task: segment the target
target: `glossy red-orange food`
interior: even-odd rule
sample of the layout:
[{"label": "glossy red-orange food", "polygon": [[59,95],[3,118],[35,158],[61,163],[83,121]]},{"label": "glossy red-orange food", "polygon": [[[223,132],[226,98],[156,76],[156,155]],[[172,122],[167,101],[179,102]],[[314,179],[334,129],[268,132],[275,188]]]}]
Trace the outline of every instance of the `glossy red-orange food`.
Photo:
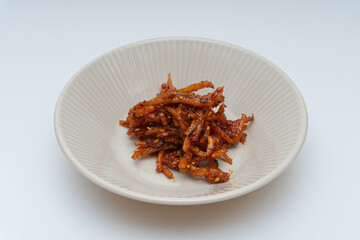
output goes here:
[{"label": "glossy red-orange food", "polygon": [[[190,85],[181,89],[177,89],[173,86],[170,73],[167,83],[162,84],[160,93],[153,99],[139,103],[129,110],[127,119],[119,122],[121,126],[128,128],[127,134],[140,140],[134,143],[138,147],[131,158],[136,159],[153,153],[157,153],[156,168],[156,172],[161,172],[169,178],[173,178],[173,174],[170,169],[177,170],[195,177],[203,177],[212,183],[220,183],[229,181],[230,174],[222,171],[218,166],[218,159],[225,161],[232,165],[232,159],[227,154],[228,148],[239,143],[245,144],[247,124],[254,120],[254,114],[247,116],[243,113],[241,118],[233,121],[226,118],[225,113],[226,104],[224,104],[223,87],[216,88],[213,92],[205,95],[200,95],[193,92],[206,88],[214,88],[213,84],[208,81],[204,81]],[[212,110],[218,106],[217,111]],[[202,162],[201,166],[198,165]]]}]

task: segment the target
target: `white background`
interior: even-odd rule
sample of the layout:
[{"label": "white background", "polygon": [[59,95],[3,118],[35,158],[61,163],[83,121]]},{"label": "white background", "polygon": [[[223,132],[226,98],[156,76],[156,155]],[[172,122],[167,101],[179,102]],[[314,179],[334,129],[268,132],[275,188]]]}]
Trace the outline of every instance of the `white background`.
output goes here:
[{"label": "white background", "polygon": [[[360,96],[360,1],[354,1],[267,1],[98,1],[59,1],[55,4],[48,1],[0,1],[0,228],[0,239],[185,239],[203,238],[210,239],[360,239],[360,175],[359,132],[360,116],[359,110]],[[304,147],[290,167],[276,180],[259,190],[239,198],[219,203],[199,206],[165,206],[143,203],[121,197],[95,186],[78,173],[62,153],[56,141],[53,126],[53,114],[57,98],[67,81],[76,71],[90,60],[107,51],[125,44],[149,38],[184,35],[210,38],[229,42],[253,50],[276,64],[292,78],[303,94],[309,112],[309,131]]]}]

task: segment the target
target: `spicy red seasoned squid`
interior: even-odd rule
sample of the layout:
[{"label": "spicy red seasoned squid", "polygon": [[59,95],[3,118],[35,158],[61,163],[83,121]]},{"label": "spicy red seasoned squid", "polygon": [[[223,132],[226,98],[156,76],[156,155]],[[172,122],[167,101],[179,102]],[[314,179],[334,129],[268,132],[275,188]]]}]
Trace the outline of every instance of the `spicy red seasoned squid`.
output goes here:
[{"label": "spicy red seasoned squid", "polygon": [[[221,183],[229,181],[230,174],[219,169],[218,159],[231,164],[233,159],[226,154],[230,147],[239,143],[245,144],[247,134],[243,132],[247,129],[249,123],[254,120],[254,113],[250,116],[243,114],[239,120],[228,120],[225,114],[225,108],[223,92],[224,87],[215,88],[211,81],[203,81],[180,89],[174,88],[169,72],[167,83],[161,84],[161,90],[154,99],[138,103],[130,109],[126,120],[120,120],[120,125],[128,129],[127,134],[139,140],[134,143],[137,147],[132,156],[134,160],[147,155],[157,153],[156,166],[155,170],[163,174],[170,179],[175,179],[172,170],[176,170],[194,177],[202,177],[211,183]],[[204,88],[211,88],[216,90],[205,95],[196,94],[195,92]]]}]

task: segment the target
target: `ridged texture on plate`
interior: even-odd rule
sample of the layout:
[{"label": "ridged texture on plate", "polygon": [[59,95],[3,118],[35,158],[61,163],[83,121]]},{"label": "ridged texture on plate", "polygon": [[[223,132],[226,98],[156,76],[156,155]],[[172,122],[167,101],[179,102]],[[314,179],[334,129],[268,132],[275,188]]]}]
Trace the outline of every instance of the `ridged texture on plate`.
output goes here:
[{"label": "ridged texture on plate", "polygon": [[[257,55],[245,49],[217,41],[192,38],[166,38],[141,42],[116,49],[94,60],[79,71],[65,88],[59,100],[56,111],[55,122],[57,135],[64,152],[79,170],[93,181],[114,192],[130,197],[146,201],[180,204],[182,199],[195,203],[208,202],[229,198],[243,194],[259,187],[274,178],[295,156],[301,147],[306,134],[307,122],[306,110],[301,96],[290,79],[273,65]],[[131,158],[134,140],[127,137],[118,125],[119,119],[125,118],[130,107],[142,100],[153,98],[160,88],[161,83],[165,82],[168,71],[172,73],[174,84],[180,88],[192,83],[204,80],[212,81],[215,86],[224,86],[228,114],[239,118],[242,113],[255,114],[255,121],[248,130],[248,143],[244,146],[238,146],[231,152],[235,157],[234,172],[229,183],[214,185],[178,175],[175,185],[154,171],[155,165],[153,159],[136,160],[141,162],[136,164]],[[232,166],[221,165],[227,169]],[[154,183],[150,178],[154,175]]]}]

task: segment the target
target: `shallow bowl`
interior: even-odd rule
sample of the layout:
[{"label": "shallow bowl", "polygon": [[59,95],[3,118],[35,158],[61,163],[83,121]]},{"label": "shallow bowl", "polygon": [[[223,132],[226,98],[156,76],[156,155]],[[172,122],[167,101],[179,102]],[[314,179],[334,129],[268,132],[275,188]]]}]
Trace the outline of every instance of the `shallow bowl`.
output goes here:
[{"label": "shallow bowl", "polygon": [[[244,48],[220,41],[206,39],[185,37],[172,37],[141,41],[118,48],[106,53],[90,62],[76,73],[64,88],[58,100],[55,112],[55,129],[58,141],[65,155],[70,161],[83,175],[96,184],[114,193],[137,200],[161,204],[185,205],[211,203],[240,196],[260,188],[280,175],[296,156],[302,147],[307,131],[307,113],[303,98],[292,80],[276,66],[261,56]],[[231,149],[229,154],[233,159],[233,166],[222,162],[219,167],[225,171],[234,170],[229,182],[218,184],[210,184],[203,180],[191,178],[185,174],[175,172],[175,182],[170,181],[163,175],[155,172],[155,156],[135,161],[131,159],[135,140],[126,135],[126,129],[119,126],[118,121],[126,117],[129,109],[140,101],[153,98],[160,89],[161,84],[166,82],[168,72],[171,72],[174,84],[178,88],[204,80],[212,81],[215,86],[224,86],[225,102],[227,106],[226,113],[230,118],[240,118],[242,113],[248,114],[255,113],[255,120],[247,131],[247,145],[239,145]]]}]

